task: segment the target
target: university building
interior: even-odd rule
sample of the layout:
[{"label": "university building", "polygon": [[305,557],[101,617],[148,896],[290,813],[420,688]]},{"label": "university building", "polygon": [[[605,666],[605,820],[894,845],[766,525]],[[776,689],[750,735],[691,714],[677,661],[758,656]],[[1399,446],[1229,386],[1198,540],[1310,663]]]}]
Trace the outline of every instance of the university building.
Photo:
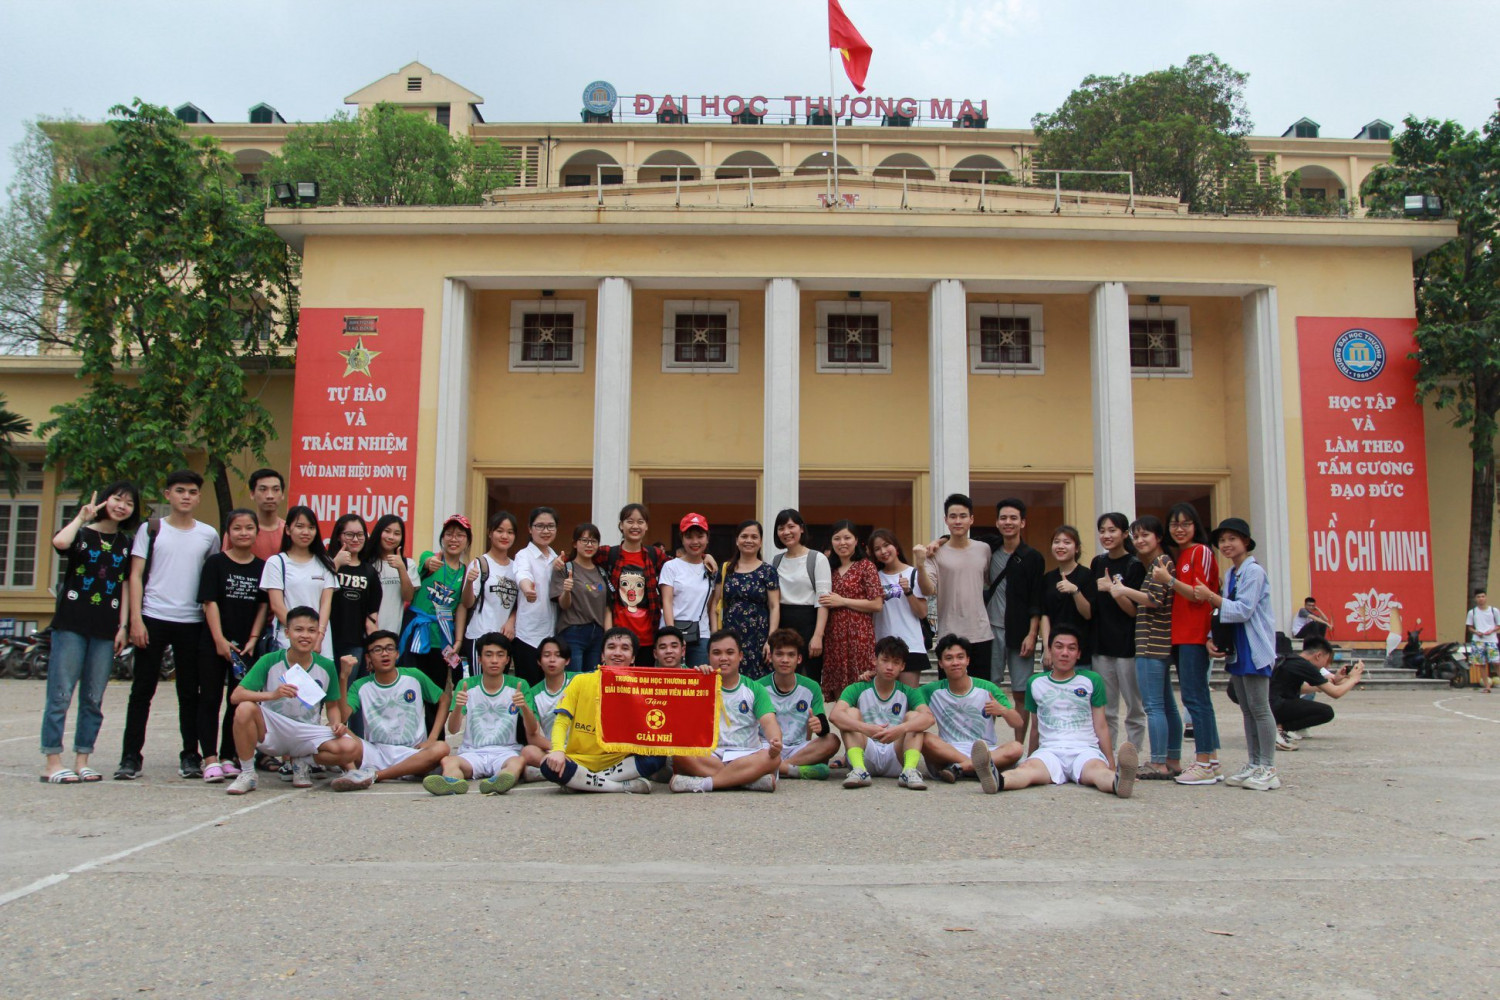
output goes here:
[{"label": "university building", "polygon": [[[515,148],[519,175],[481,206],[454,208],[273,207],[266,219],[303,257],[303,330],[295,373],[262,375],[258,390],[283,430],[270,459],[291,474],[291,494],[328,514],[402,512],[416,548],[428,547],[444,517],[556,506],[564,528],[592,519],[611,541],[620,505],[644,499],[661,542],[684,512],[697,509],[713,523],[715,550],[727,554],[736,522],[796,505],[815,526],[843,517],[893,529],[908,547],[940,530],[944,495],[971,492],[980,525],[992,523],[994,501],[1014,494],[1031,505],[1026,538],[1044,553],[1055,525],[1078,525],[1090,556],[1099,512],[1156,513],[1187,500],[1212,522],[1232,514],[1250,519],[1283,623],[1308,592],[1335,616],[1335,639],[1383,643],[1388,627],[1423,616],[1428,636],[1461,637],[1469,475],[1466,435],[1411,402],[1412,261],[1455,235],[1449,221],[1365,218],[1356,194],[1369,171],[1390,157],[1389,126],[1377,119],[1353,139],[1322,139],[1310,119],[1250,144],[1263,176],[1298,170],[1303,198],[1328,205],[1318,216],[1193,215],[1171,198],[1081,190],[1031,167],[1032,131],[989,127],[984,102],[948,99],[841,101],[835,161],[826,104],[746,95],[620,95],[591,84],[577,123],[485,123],[479,96],[416,62],[350,95],[353,106],[393,100],[474,138]],[[57,563],[46,540],[70,510],[38,463],[21,497],[0,506],[0,614],[46,621]],[[79,388],[69,358],[0,358],[0,386],[12,408],[38,422]],[[222,123],[185,104],[191,132],[218,136],[250,183],[292,127],[264,104],[244,123]]]}]

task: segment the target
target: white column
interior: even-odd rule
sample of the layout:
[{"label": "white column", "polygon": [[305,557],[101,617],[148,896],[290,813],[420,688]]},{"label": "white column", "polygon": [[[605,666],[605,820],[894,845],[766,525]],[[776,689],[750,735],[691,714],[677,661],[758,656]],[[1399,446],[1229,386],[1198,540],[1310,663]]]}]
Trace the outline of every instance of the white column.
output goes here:
[{"label": "white column", "polygon": [[473,305],[471,290],[463,280],[449,278],[444,281],[443,309],[441,318],[433,504],[433,539],[437,538],[446,517],[466,511],[469,462],[469,451],[470,339]]},{"label": "white column", "polygon": [[1288,485],[1285,454],[1286,430],[1282,383],[1282,366],[1277,294],[1275,287],[1251,292],[1242,299],[1242,329],[1245,346],[1245,381],[1250,507],[1248,518],[1257,543],[1255,555],[1267,572],[1278,629],[1288,632],[1290,610],[1296,598],[1291,589],[1290,564],[1290,516],[1287,495]]},{"label": "white column", "polygon": [[1129,310],[1126,286],[1118,282],[1106,282],[1095,287],[1090,294],[1090,367],[1093,419],[1093,449],[1096,517],[1104,512],[1118,511],[1132,518],[1135,510],[1133,391],[1129,347]]},{"label": "white column", "polygon": [[595,409],[592,496],[593,520],[599,526],[604,544],[617,544],[620,540],[618,529],[618,511],[629,499],[632,357],[632,286],[626,278],[606,277],[599,281],[596,336],[594,405]]},{"label": "white column", "polygon": [[932,285],[929,295],[929,392],[931,518],[935,535],[945,532],[943,500],[953,492],[968,493],[970,470],[968,386],[968,345],[966,295],[963,283],[954,279],[942,279]]},{"label": "white column", "polygon": [[782,509],[797,506],[799,501],[800,457],[800,287],[794,279],[776,278],[768,281],[765,288],[765,331],[762,510],[760,518],[767,531],[764,548],[768,552],[778,549],[771,531],[775,515]]}]

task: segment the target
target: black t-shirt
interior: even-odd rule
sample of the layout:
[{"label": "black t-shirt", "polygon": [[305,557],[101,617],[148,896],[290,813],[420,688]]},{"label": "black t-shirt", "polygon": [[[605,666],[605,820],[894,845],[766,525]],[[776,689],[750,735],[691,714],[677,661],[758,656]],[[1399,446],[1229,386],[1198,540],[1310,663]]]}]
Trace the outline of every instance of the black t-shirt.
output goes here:
[{"label": "black t-shirt", "polygon": [[1284,659],[1277,664],[1273,671],[1269,687],[1269,699],[1273,702],[1295,700],[1301,697],[1303,684],[1309,684],[1317,687],[1328,682],[1319,669],[1303,658],[1292,656]]},{"label": "black t-shirt", "polygon": [[340,568],[337,573],[338,587],[333,594],[330,615],[330,623],[335,651],[363,644],[366,635],[365,620],[368,616],[377,614],[381,605],[382,593],[378,573],[366,563]]},{"label": "black t-shirt", "polygon": [[[1083,617],[1076,605],[1074,595],[1060,593],[1056,588],[1062,577],[1061,569],[1053,569],[1043,576],[1041,586],[1041,600],[1043,611],[1054,631],[1058,625],[1067,625],[1079,630],[1081,648],[1078,664],[1083,667],[1091,662],[1092,637],[1091,621]],[[1093,604],[1097,595],[1096,577],[1080,564],[1066,578],[1078,588],[1087,602]]]},{"label": "black t-shirt", "polygon": [[240,564],[224,552],[216,552],[206,560],[200,579],[197,598],[200,603],[213,603],[217,605],[221,632],[226,640],[237,646],[242,646],[250,635],[259,606],[267,601],[267,595],[259,588],[265,561],[255,556],[249,563]]},{"label": "black t-shirt", "polygon": [[[1121,608],[1114,596],[1096,591],[1094,595],[1093,640],[1092,655],[1131,658],[1135,657],[1135,619]],[[1128,553],[1114,559],[1105,554],[1097,555],[1090,564],[1090,571],[1093,582],[1106,575],[1121,577],[1125,586],[1139,591],[1144,581],[1145,569],[1135,556]]]},{"label": "black t-shirt", "polygon": [[104,534],[90,527],[81,527],[66,554],[66,563],[52,623],[54,629],[73,632],[95,639],[113,639],[120,623],[120,609],[130,569],[130,554],[133,536],[123,532]]}]

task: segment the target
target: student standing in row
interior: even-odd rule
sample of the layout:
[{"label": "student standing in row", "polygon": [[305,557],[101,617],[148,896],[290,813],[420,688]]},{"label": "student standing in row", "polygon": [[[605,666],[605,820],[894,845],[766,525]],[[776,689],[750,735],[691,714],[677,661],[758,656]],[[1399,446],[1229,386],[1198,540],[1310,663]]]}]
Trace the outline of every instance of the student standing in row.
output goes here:
[{"label": "student standing in row", "polygon": [[828,610],[819,600],[832,589],[832,571],[828,557],[806,545],[807,531],[804,519],[796,508],[780,510],[775,519],[773,529],[778,542],[785,551],[773,558],[772,565],[778,575],[781,626],[799,632],[808,648],[801,674],[821,683]]},{"label": "student standing in row", "polygon": [[[280,551],[285,529],[285,522],[278,514],[284,498],[285,482],[281,473],[268,467],[253,471],[247,479],[257,520],[257,533],[253,549],[255,556],[265,561]],[[225,551],[229,546],[226,540]]]},{"label": "student standing in row", "polygon": [[921,674],[928,666],[927,643],[921,626],[927,617],[928,600],[921,586],[917,570],[906,563],[905,556],[895,535],[886,529],[876,529],[869,537],[869,549],[879,572],[878,576],[884,601],[881,608],[874,616],[875,640],[891,636],[902,639],[908,647],[907,663],[898,680],[910,687],[918,686]]},{"label": "student standing in row", "polygon": [[[1145,569],[1139,588],[1130,588],[1121,583],[1112,585],[1113,596],[1125,596],[1137,605],[1135,624],[1135,664],[1137,683],[1146,713],[1152,763],[1141,767],[1137,777],[1144,780],[1174,778],[1181,772],[1182,724],[1170,683],[1171,627],[1173,597],[1171,581],[1175,565],[1164,547],[1166,531],[1159,518],[1146,514],[1132,523],[1131,530],[1138,563]],[[1162,578],[1152,575],[1161,570]]]},{"label": "student standing in row", "polygon": [[970,641],[970,676],[988,681],[992,679],[992,654],[994,639],[985,605],[985,577],[991,554],[987,545],[975,541],[969,536],[974,522],[972,501],[967,495],[954,493],[944,500],[944,517],[949,534],[946,542],[938,540],[927,546],[915,546],[913,555],[923,592],[937,600],[937,634],[952,634]]},{"label": "student standing in row", "polygon": [[[201,572],[208,556],[220,548],[219,533],[211,526],[196,520],[193,515],[201,501],[202,476],[192,470],[180,470],[167,476],[163,495],[171,511],[166,518],[154,519],[134,538],[129,589],[130,613],[130,641],[137,651],[120,764],[114,776],[116,780],[132,780],[140,775],[149,711],[160,677],[161,660],[168,645],[172,646],[176,667],[175,682],[178,698],[179,727],[182,743],[178,775],[194,779],[202,776],[198,717],[200,677],[197,660],[204,615],[197,598]],[[201,749],[213,754],[216,739]]]},{"label": "student standing in row", "polygon": [[517,606],[516,631],[511,651],[516,676],[530,685],[541,679],[537,650],[542,640],[554,634],[554,606],[549,598],[552,576],[557,555],[552,548],[557,535],[558,521],[556,511],[552,507],[540,506],[532,510],[528,518],[529,543],[514,559],[516,579],[522,597]]},{"label": "student standing in row", "polygon": [[296,506],[289,510],[281,550],[267,560],[261,583],[275,619],[277,645],[284,650],[291,646],[286,630],[288,610],[301,606],[310,607],[319,612],[318,653],[332,663],[333,643],[329,626],[333,592],[338,586],[337,573],[325,549],[316,515],[310,507]]},{"label": "student standing in row", "polygon": [[1053,628],[1064,624],[1077,631],[1080,637],[1080,650],[1077,665],[1080,669],[1090,669],[1092,644],[1089,640],[1097,584],[1089,570],[1079,564],[1081,552],[1081,536],[1072,525],[1062,525],[1054,531],[1051,541],[1051,550],[1058,566],[1044,575],[1042,583],[1042,599],[1043,613],[1040,630],[1044,669],[1050,669],[1050,635]]},{"label": "student standing in row", "polygon": [[1112,748],[1119,746],[1121,735],[1118,717],[1123,714],[1124,739],[1138,749],[1146,739],[1145,714],[1138,686],[1134,661],[1136,604],[1123,593],[1115,594],[1115,586],[1121,585],[1128,590],[1138,590],[1144,579],[1144,569],[1131,551],[1127,534],[1129,522],[1123,513],[1110,512],[1100,516],[1096,523],[1100,553],[1091,562],[1090,573],[1097,583],[1093,617],[1093,666],[1104,682],[1107,696],[1106,715]]},{"label": "student standing in row", "polygon": [[[1026,524],[1027,505],[1019,498],[1006,498],[998,502],[996,508],[996,526],[1000,536],[998,542],[990,541],[991,553],[986,573],[985,607],[994,639],[994,676],[997,683],[1003,683],[1006,671],[1010,676],[1009,689],[1013,694],[1013,702],[1023,705],[1026,682],[1034,671],[1034,652],[1041,619],[1041,584],[1045,569],[1044,557],[1021,538]],[[1018,708],[1020,723],[1013,730],[1018,743],[1026,739],[1027,711]]]},{"label": "student standing in row", "polygon": [[[472,676],[478,676],[479,652],[475,644],[478,639],[491,633],[502,634],[508,641],[514,638],[519,590],[510,553],[518,533],[516,517],[507,511],[499,511],[490,518],[486,530],[487,549],[472,561],[467,568],[459,606],[456,611],[455,634],[463,637],[461,656],[469,660]],[[507,644],[506,660],[509,665],[509,644]]]},{"label": "student standing in row", "polygon": [[[597,561],[604,573],[612,597],[611,616],[614,625],[630,628],[637,638],[637,666],[651,666],[655,635],[661,616],[659,578],[667,556],[660,545],[646,544],[644,540],[649,527],[649,511],[643,503],[628,503],[620,510],[618,527],[623,541],[617,546],[599,546]],[[623,580],[627,573],[633,577],[632,581]]]},{"label": "student standing in row", "polygon": [[568,669],[575,673],[595,669],[600,665],[603,649],[603,636],[613,625],[608,581],[594,560],[600,544],[600,529],[591,522],[577,525],[573,531],[574,549],[572,559],[564,563],[561,569],[554,568],[550,586],[550,598],[557,603],[557,634],[568,646],[570,653]]},{"label": "student standing in row", "polygon": [[705,561],[709,527],[706,517],[697,513],[689,513],[678,523],[683,555],[666,562],[660,577],[662,625],[675,627],[683,632],[687,649],[685,661],[689,667],[708,664],[709,637],[712,632],[709,609],[713,588],[713,573]]},{"label": "student standing in row", "polygon": [[377,630],[400,633],[405,606],[415,593],[418,569],[415,561],[406,555],[404,522],[395,514],[387,514],[378,519],[367,540],[364,556],[365,561],[376,569],[380,584],[381,600],[377,623]]},{"label": "student standing in row", "polygon": [[851,520],[840,520],[834,524],[831,540],[834,554],[830,561],[834,573],[831,592],[819,598],[820,605],[828,609],[823,686],[825,700],[836,699],[845,688],[874,670],[875,630],[873,616],[883,608],[884,601],[877,572],[856,535],[856,526]]},{"label": "student standing in row", "polygon": [[[254,651],[267,619],[266,595],[260,588],[265,562],[253,552],[257,536],[256,512],[246,508],[232,510],[226,520],[225,534],[230,547],[209,557],[202,572],[198,593],[206,625],[200,645],[199,660],[202,684],[199,712],[200,739],[212,741],[217,730],[218,754],[205,752],[203,778],[206,783],[216,783],[239,774],[233,731],[234,706],[231,699],[245,669],[256,662]],[[220,726],[220,701],[225,704]]]},{"label": "student standing in row", "polygon": [[[102,721],[102,702],[114,656],[125,645],[129,619],[127,584],[131,571],[130,547],[139,518],[139,495],[133,483],[118,482],[105,487],[101,504],[98,491],[53,538],[54,550],[67,556],[52,624],[52,638],[40,751],[46,756],[42,781],[57,784],[100,781],[103,775],[88,765]],[[67,714],[76,687],[78,706],[73,744],[75,760],[72,768],[62,766],[63,737]]]},{"label": "student standing in row", "polygon": [[[445,520],[440,531],[438,552],[423,552],[419,558],[420,583],[411,603],[409,619],[401,636],[401,647],[409,663],[419,671],[440,691],[462,679],[455,665],[459,654],[460,636],[456,631],[456,612],[466,573],[465,557],[472,542],[472,530],[467,517],[455,513]],[[435,702],[425,702],[426,726],[432,731],[437,709]]]},{"label": "student standing in row", "polygon": [[[366,636],[377,628],[379,608],[383,600],[378,573],[364,560],[363,551],[367,538],[367,527],[361,515],[351,513],[341,516],[335,524],[329,549],[338,585],[333,593],[329,618],[329,628],[333,638],[334,662],[339,663],[344,656],[354,656],[362,665]],[[362,676],[362,666],[356,666],[354,677]]]},{"label": "student standing in row", "polygon": [[779,628],[779,585],[776,570],[761,559],[762,527],[758,521],[751,519],[740,523],[736,535],[736,558],[726,561],[715,588],[713,605],[722,610],[714,624],[716,632],[721,628],[733,629],[741,638],[742,663],[741,672],[750,679],[757,680],[770,672],[768,636]]},{"label": "student standing in row", "polygon": [[1219,568],[1208,542],[1207,532],[1192,504],[1178,503],[1169,511],[1167,528],[1177,548],[1175,576],[1162,569],[1152,571],[1157,580],[1172,585],[1175,595],[1172,612],[1171,640],[1178,671],[1182,700],[1192,722],[1196,761],[1175,778],[1180,784],[1203,785],[1218,783],[1224,777],[1218,761],[1219,739],[1216,718],[1209,687],[1210,662],[1207,647],[1212,606],[1207,602],[1194,599],[1195,588],[1201,583],[1214,593],[1219,591]]}]

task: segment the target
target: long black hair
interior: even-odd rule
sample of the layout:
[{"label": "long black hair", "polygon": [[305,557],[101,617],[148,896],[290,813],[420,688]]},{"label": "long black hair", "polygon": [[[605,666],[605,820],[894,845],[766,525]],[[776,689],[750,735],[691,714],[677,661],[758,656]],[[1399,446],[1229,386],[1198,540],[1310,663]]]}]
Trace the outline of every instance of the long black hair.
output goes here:
[{"label": "long black hair", "polygon": [[870,554],[871,561],[877,563],[878,568],[885,569],[880,567],[874,555],[874,550],[877,543],[883,541],[895,550],[897,561],[903,564],[907,564],[907,558],[899,541],[891,530],[877,527],[871,534],[866,544]]},{"label": "long black hair", "polygon": [[313,526],[313,537],[308,549],[314,558],[332,573],[337,573],[321,536],[321,530],[316,513],[310,506],[298,505],[290,508],[287,512],[280,551],[284,553],[290,549],[292,542],[289,531],[292,525],[297,518],[305,518]]},{"label": "long black hair", "polygon": [[[138,487],[130,481],[121,480],[112,483],[98,491],[98,495],[106,500],[111,497],[122,494],[128,495],[132,502],[132,514],[117,525],[119,531],[131,532],[139,525],[141,518],[141,502]],[[102,515],[103,506],[101,502],[100,506]],[[96,515],[96,521],[100,518]]]},{"label": "long black hair", "polygon": [[403,520],[395,514],[386,514],[377,519],[373,528],[368,531],[365,545],[361,553],[361,561],[370,565],[375,565],[381,562],[383,558],[381,537],[387,528],[394,524],[400,526],[402,534],[402,542],[394,554],[404,557],[407,540],[406,528]]},{"label": "long black hair", "polygon": [[1096,522],[1096,531],[1101,528],[1107,522],[1111,523],[1123,533],[1123,546],[1126,553],[1135,555],[1134,545],[1129,532],[1130,520],[1121,512],[1108,512],[1099,516]]},{"label": "long black hair", "polygon": [[[847,530],[856,540],[855,545],[850,557],[850,566],[867,557],[864,542],[860,540],[858,526],[850,519],[841,519],[833,524],[830,534],[830,539],[841,531]],[[835,549],[829,557],[830,564],[833,570],[837,570],[843,562]]]},{"label": "long black hair", "polygon": [[357,513],[347,513],[339,518],[335,523],[329,543],[328,552],[330,557],[335,556],[344,549],[342,534],[348,524],[357,522],[366,534],[365,544],[359,552],[354,553],[357,563],[363,564],[367,561],[364,556],[364,548],[368,546],[369,537],[368,526],[362,516]]},{"label": "long black hair", "polygon": [[[1209,545],[1207,530],[1200,517],[1196,507],[1192,504],[1187,502],[1179,502],[1171,507],[1166,518],[1168,528],[1167,545],[1175,550],[1177,546],[1170,534],[1170,527],[1173,520],[1179,518],[1190,521],[1192,525],[1192,538],[1190,544],[1198,544]],[[1173,551],[1174,559],[1178,553]]]}]

